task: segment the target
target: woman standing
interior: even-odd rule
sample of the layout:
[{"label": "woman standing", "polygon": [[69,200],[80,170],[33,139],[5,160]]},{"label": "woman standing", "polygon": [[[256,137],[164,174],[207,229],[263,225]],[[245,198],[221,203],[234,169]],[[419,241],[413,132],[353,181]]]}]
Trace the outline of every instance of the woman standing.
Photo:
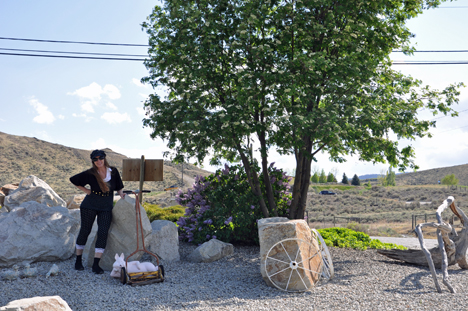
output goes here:
[{"label": "woman standing", "polygon": [[[71,177],[70,180],[77,188],[86,193],[86,197],[82,202],[80,207],[81,225],[80,231],[76,243],[76,256],[75,270],[84,270],[82,263],[82,253],[96,217],[98,226],[97,238],[95,246],[95,256],[92,271],[97,274],[101,274],[105,271],[98,264],[106,246],[108,233],[112,219],[112,215],[114,191],[117,191],[121,198],[125,197],[123,190],[123,184],[119,173],[115,167],[110,167],[106,159],[106,153],[102,150],[94,150],[90,155],[92,162],[92,168]],[[90,185],[90,189],[84,186]]]}]

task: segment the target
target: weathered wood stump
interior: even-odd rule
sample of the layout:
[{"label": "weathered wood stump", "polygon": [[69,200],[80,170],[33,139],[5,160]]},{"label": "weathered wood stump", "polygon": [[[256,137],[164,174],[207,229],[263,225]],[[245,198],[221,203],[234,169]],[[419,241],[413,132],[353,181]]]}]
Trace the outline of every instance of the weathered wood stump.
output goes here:
[{"label": "weathered wood stump", "polygon": [[[438,292],[442,292],[436,278],[435,267],[442,269],[443,277],[443,282],[453,294],[455,291],[448,281],[449,277],[447,267],[450,265],[458,264],[461,269],[468,269],[468,263],[466,255],[468,247],[468,218],[462,210],[455,206],[454,199],[451,195],[437,208],[437,223],[427,223],[419,224],[415,230],[418,236],[422,250],[378,250],[379,253],[393,259],[400,260],[409,263],[418,265],[429,266]],[[439,246],[429,250],[425,247],[422,227],[432,227],[437,228],[437,234]],[[441,214],[448,206],[452,211],[460,220],[463,226],[459,233],[450,224],[444,223]]]}]

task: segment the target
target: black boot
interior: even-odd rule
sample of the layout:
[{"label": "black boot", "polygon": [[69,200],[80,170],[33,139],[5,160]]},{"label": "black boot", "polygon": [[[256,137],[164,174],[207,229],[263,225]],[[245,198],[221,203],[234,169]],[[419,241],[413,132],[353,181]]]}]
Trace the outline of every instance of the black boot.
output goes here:
[{"label": "black boot", "polygon": [[77,255],[76,258],[75,266],[75,270],[84,270],[84,268],[82,264],[82,255]]},{"label": "black boot", "polygon": [[92,271],[96,274],[102,274],[104,273],[103,269],[100,268],[99,264],[100,258],[96,258],[95,256],[94,261],[92,268]]}]

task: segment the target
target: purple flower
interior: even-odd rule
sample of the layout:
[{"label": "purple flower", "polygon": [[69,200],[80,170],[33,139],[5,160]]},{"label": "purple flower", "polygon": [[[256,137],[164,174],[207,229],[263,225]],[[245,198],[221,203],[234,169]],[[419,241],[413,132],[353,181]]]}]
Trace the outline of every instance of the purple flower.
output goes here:
[{"label": "purple flower", "polygon": [[202,223],[207,224],[212,224],[212,220],[210,219],[206,220]]},{"label": "purple flower", "polygon": [[287,203],[288,206],[290,206],[292,202],[291,200],[288,200]]},{"label": "purple flower", "polygon": [[199,226],[198,231],[201,231],[202,229],[202,227],[200,227]]},{"label": "purple flower", "polygon": [[232,217],[230,217],[224,222],[227,226],[232,220]]},{"label": "purple flower", "polygon": [[273,167],[275,163],[276,162],[272,162],[270,165],[270,167]]},{"label": "purple flower", "polygon": [[214,235],[213,234],[212,239],[216,239],[216,236]]},{"label": "purple flower", "polygon": [[256,208],[255,207],[254,205],[250,205],[252,206],[250,207],[252,210]]},{"label": "purple flower", "polygon": [[210,235],[206,235],[206,239],[210,239]]}]

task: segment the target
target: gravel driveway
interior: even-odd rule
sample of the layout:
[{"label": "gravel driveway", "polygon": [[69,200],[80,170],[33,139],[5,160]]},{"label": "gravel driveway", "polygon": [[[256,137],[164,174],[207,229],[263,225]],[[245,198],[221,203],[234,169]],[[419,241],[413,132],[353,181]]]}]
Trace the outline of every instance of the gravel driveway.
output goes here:
[{"label": "gravel driveway", "polygon": [[73,271],[74,258],[58,263],[61,273],[56,277],[44,278],[52,263],[33,263],[32,267],[38,267],[40,276],[30,279],[20,279],[12,281],[0,280],[0,306],[6,305],[10,301],[27,297],[59,295],[67,302],[73,310],[242,310],[402,310],[466,310],[468,299],[465,291],[468,286],[468,271],[459,269],[457,265],[449,267],[450,282],[458,293],[452,295],[441,282],[441,275],[439,270],[439,279],[443,292],[437,293],[428,268],[411,265],[392,260],[371,250],[364,251],[334,248],[330,248],[335,268],[335,278],[327,282],[323,282],[307,293],[288,293],[266,286],[260,273],[259,247],[235,247],[234,255],[212,263],[192,263],[185,260],[186,256],[196,247],[182,242],[180,249],[182,261],[175,263],[164,263],[166,272],[166,280],[162,283],[136,287],[120,284],[118,280],[110,278],[108,273],[101,275],[94,275],[89,267],[82,271]]}]

